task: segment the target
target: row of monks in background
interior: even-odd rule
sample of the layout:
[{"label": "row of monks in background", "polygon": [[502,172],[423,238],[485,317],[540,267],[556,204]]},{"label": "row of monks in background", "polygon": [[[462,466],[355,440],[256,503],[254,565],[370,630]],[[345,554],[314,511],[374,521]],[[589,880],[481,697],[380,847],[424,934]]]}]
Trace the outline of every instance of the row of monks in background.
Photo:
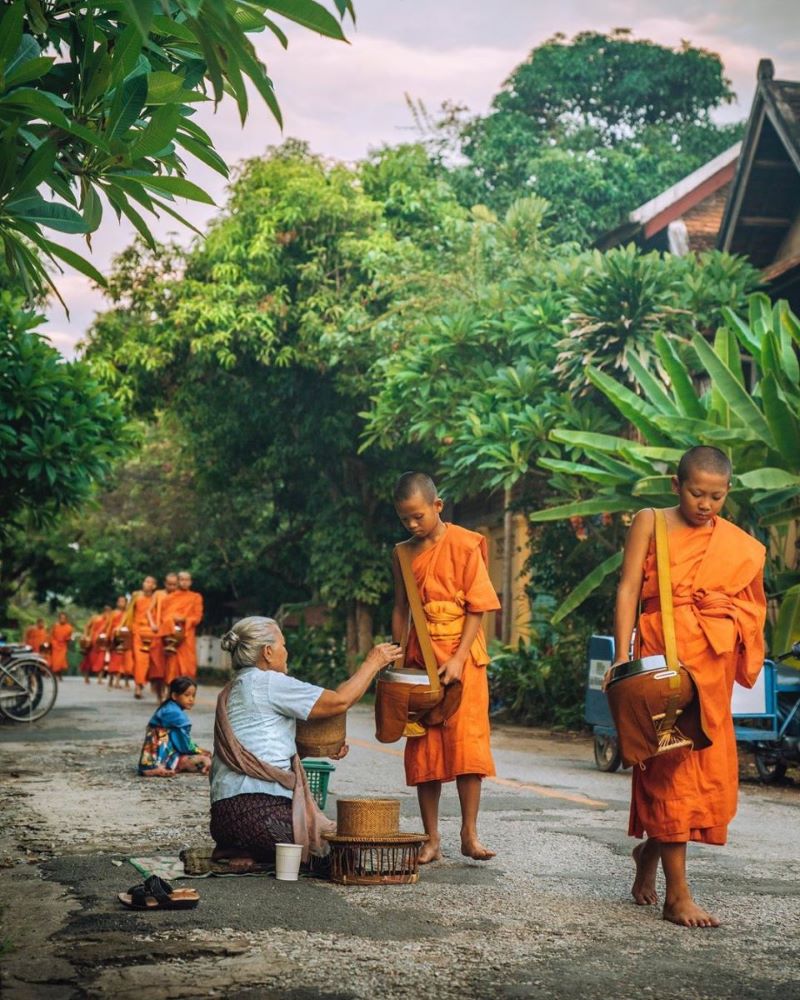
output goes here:
[{"label": "row of monks in background", "polygon": [[[141,588],[129,597],[119,596],[115,608],[107,604],[102,611],[90,617],[79,639],[83,658],[79,667],[87,682],[94,676],[101,682],[107,678],[110,686],[128,685],[132,677],[134,684],[134,697],[141,698],[144,685],[149,682],[160,698],[168,684],[178,676],[197,676],[196,630],[203,617],[203,596],[192,589],[192,576],[187,572],[166,574],[163,589],[157,589],[157,580],[151,576],[144,577]],[[49,631],[41,619],[25,632],[24,641],[46,657],[54,672],[59,675],[67,669],[67,647],[76,632],[63,611]]]}]

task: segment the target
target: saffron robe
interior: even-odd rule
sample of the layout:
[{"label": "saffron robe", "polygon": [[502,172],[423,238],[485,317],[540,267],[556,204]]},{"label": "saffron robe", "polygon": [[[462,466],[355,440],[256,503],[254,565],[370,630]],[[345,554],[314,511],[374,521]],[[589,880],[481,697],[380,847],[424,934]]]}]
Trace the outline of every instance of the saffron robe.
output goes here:
[{"label": "saffron robe", "polygon": [[163,642],[163,638],[173,633],[176,618],[184,618],[184,638],[174,654],[164,653],[166,664],[166,675],[165,679],[167,683],[180,676],[196,677],[197,669],[196,638],[196,630],[203,617],[203,600],[200,592],[179,590],[163,595],[161,603],[161,621],[160,634]]},{"label": "saffron robe", "polygon": [[108,650],[102,648],[98,645],[100,635],[104,633],[110,638],[110,616],[101,613],[94,616],[87,627],[87,634],[91,645],[80,665],[80,671],[86,674],[98,674],[104,670]]},{"label": "saffron robe", "polygon": [[[149,595],[140,590],[134,594],[128,607],[128,626],[133,636],[133,681],[139,687],[143,687],[151,672],[156,673],[158,666],[158,598],[155,593]],[[150,640],[150,649],[142,649],[142,638]],[[155,627],[150,624],[151,618]]]},{"label": "saffron robe", "polygon": [[31,647],[35,652],[39,652],[42,645],[46,642],[50,640],[46,628],[32,625],[25,632],[23,642]]},{"label": "saffron robe", "polygon": [[51,660],[51,668],[54,672],[59,673],[68,669],[67,651],[69,642],[73,633],[73,626],[68,623],[55,623],[51,629],[50,638],[52,647]]},{"label": "saffron robe", "polygon": [[[500,609],[500,603],[488,575],[486,541],[483,535],[447,522],[445,532],[435,544],[417,554],[412,564],[437,661],[441,665],[455,652],[459,644],[467,612],[481,613]],[[486,667],[489,661],[484,633],[481,625],[465,662],[462,677],[462,698],[458,711],[441,725],[428,728],[424,736],[406,739],[405,768],[407,783],[412,786],[429,781],[449,781],[463,774],[493,775],[495,771],[490,749],[489,694]],[[406,649],[405,665],[424,670],[424,661],[412,623]]]},{"label": "saffron robe", "polygon": [[108,664],[107,669],[110,674],[123,674],[128,672],[127,665],[130,658],[129,651],[115,651],[113,641],[117,634],[118,630],[126,621],[128,617],[127,613],[127,609],[115,609],[110,618],[110,636],[111,644],[108,659]]},{"label": "saffron robe", "polygon": [[[727,520],[715,518],[708,525],[683,527],[669,532],[669,546],[678,658],[690,670],[700,698],[703,727],[713,745],[700,751],[676,751],[648,760],[644,769],[634,767],[629,834],[640,838],[646,834],[666,842],[696,841],[720,845],[727,841],[727,827],[737,811],[738,759],[730,704],[734,681],[752,688],[763,665],[766,604],[763,586],[764,546]],[[645,561],[639,629],[640,656],[665,652],[654,547],[652,543]]]}]

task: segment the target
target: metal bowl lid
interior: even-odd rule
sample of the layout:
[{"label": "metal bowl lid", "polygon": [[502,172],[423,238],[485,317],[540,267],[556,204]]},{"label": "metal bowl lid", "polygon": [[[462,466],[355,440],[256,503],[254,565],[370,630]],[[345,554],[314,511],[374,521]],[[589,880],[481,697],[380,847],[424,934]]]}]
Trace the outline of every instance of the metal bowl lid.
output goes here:
[{"label": "metal bowl lid", "polygon": [[430,681],[427,672],[410,669],[385,669],[379,673],[379,678],[389,682],[398,683],[425,685],[429,685]]},{"label": "metal bowl lid", "polygon": [[647,673],[669,670],[665,656],[657,654],[626,662],[611,668],[608,686],[627,678]]}]

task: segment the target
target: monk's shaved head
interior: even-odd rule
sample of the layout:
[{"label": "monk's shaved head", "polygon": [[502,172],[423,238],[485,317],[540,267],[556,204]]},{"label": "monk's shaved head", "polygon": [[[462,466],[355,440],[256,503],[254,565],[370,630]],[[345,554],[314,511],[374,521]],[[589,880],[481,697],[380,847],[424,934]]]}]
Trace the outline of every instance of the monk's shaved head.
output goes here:
[{"label": "monk's shaved head", "polygon": [[718,448],[711,446],[695,446],[684,453],[680,460],[677,471],[677,477],[680,484],[687,481],[693,473],[702,472],[723,477],[730,481],[732,473],[732,466],[728,457]]},{"label": "monk's shaved head", "polygon": [[405,472],[398,480],[394,488],[393,497],[395,503],[402,503],[417,495],[421,496],[426,503],[433,503],[438,497],[438,492],[436,486],[431,477],[424,473],[416,472]]}]

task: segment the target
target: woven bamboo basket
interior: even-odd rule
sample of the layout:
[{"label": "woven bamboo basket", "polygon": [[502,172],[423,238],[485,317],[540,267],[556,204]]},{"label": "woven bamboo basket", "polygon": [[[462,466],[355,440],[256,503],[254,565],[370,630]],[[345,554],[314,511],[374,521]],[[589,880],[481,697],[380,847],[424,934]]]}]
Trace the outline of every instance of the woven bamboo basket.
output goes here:
[{"label": "woven bamboo basket", "polygon": [[345,885],[391,885],[414,884],[419,880],[419,853],[422,845],[428,838],[423,834],[400,834],[395,837],[354,843],[348,838],[341,838],[335,835],[327,837],[331,845],[331,862],[330,881]]},{"label": "woven bamboo basket", "polygon": [[296,746],[301,757],[327,757],[337,753],[343,747],[346,737],[346,713],[329,718],[312,720],[298,720],[296,724]]},{"label": "woven bamboo basket", "polygon": [[400,829],[400,799],[354,798],[340,798],[337,802],[337,821],[336,836],[340,838],[353,838],[365,840],[376,840],[398,836]]}]

